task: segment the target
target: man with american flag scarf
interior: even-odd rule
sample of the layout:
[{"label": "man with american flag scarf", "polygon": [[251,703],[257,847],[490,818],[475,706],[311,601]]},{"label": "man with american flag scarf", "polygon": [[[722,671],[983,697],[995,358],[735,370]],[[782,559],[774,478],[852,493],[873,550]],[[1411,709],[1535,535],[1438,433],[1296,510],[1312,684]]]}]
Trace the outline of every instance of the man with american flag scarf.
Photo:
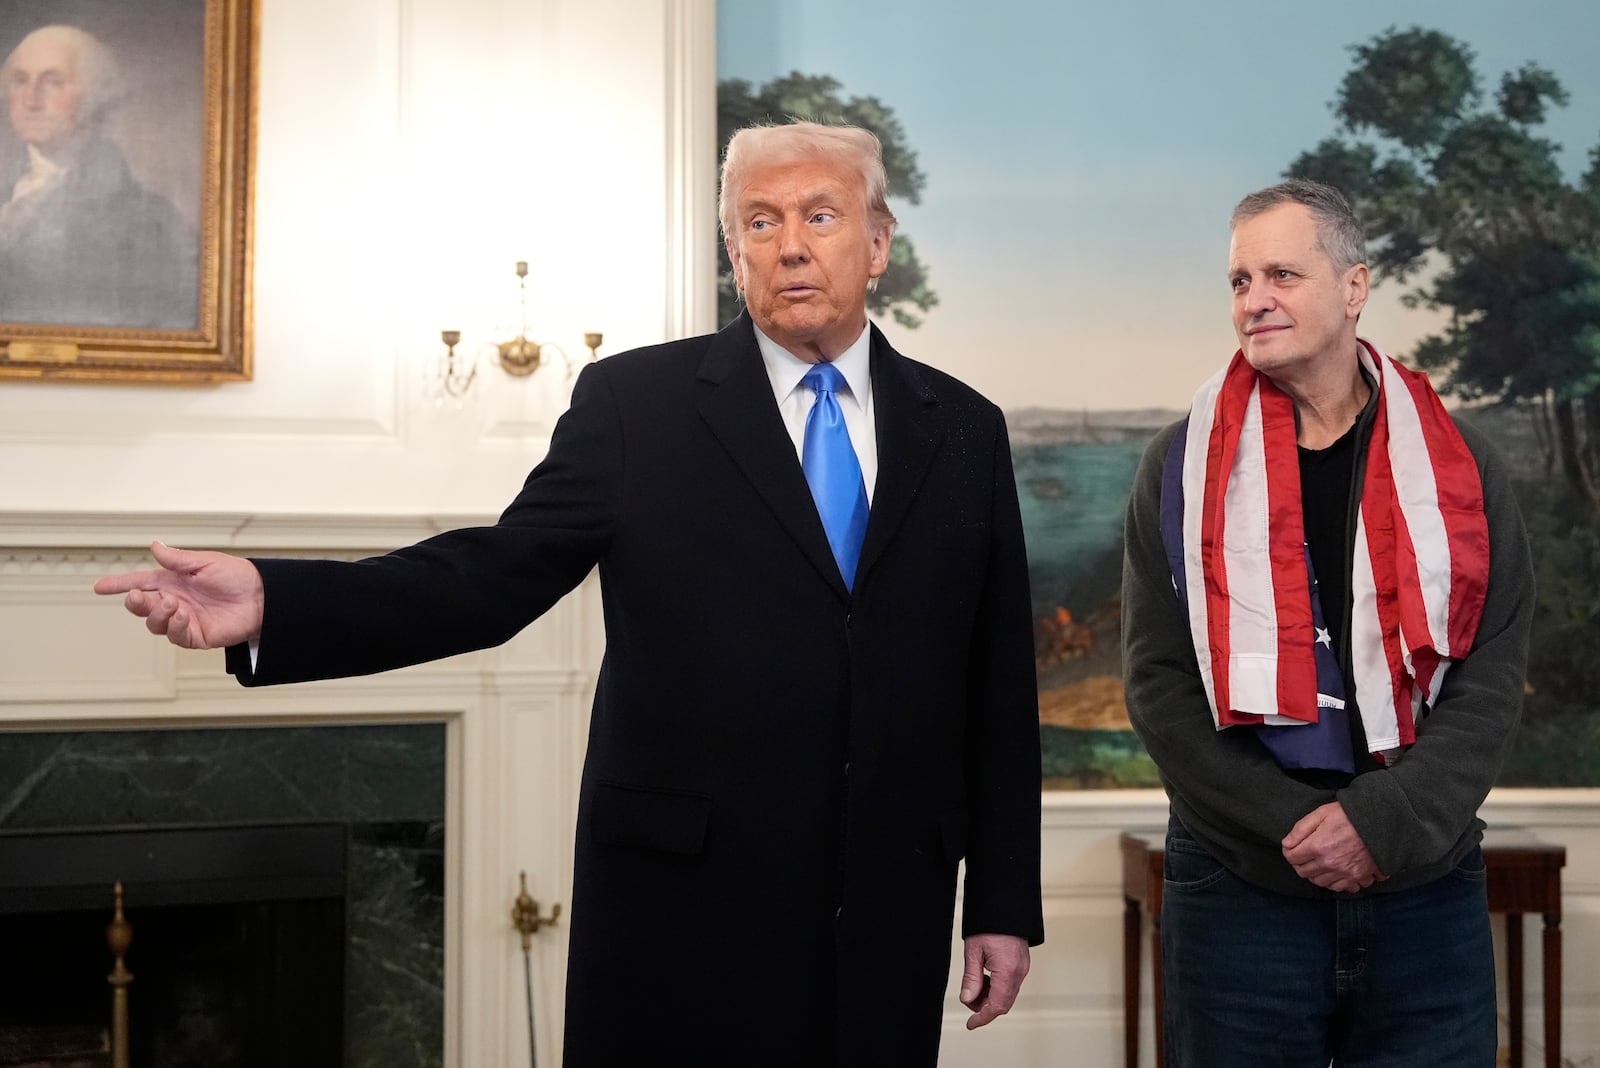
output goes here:
[{"label": "man with american flag scarf", "polygon": [[1377,1068],[1492,1068],[1497,1045],[1494,967],[1477,811],[1501,768],[1520,711],[1534,598],[1531,556],[1504,462],[1482,437],[1451,419],[1424,374],[1405,368],[1356,333],[1370,283],[1361,228],[1343,195],[1324,184],[1294,179],[1247,196],[1234,211],[1228,273],[1239,353],[1199,390],[1188,418],[1158,434],[1141,463],[1128,508],[1123,593],[1124,666],[1129,717],[1159,769],[1171,803],[1161,924],[1167,1068]]}]

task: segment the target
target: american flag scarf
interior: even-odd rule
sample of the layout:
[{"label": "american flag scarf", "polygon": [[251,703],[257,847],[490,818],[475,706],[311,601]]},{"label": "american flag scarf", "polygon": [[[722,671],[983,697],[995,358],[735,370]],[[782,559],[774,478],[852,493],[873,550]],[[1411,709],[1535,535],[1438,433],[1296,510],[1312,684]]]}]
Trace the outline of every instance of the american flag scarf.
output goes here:
[{"label": "american flag scarf", "polygon": [[[1292,731],[1264,729],[1259,733],[1284,766],[1352,770],[1344,707],[1344,681],[1322,621],[1303,526],[1293,400],[1247,363],[1241,353],[1201,388],[1167,458],[1160,511],[1163,537],[1216,726],[1297,727]],[[1357,514],[1351,592],[1351,676],[1369,750],[1389,764],[1415,740],[1417,720],[1436,698],[1451,661],[1470,649],[1482,612],[1488,572],[1487,525],[1477,464],[1424,373],[1407,369],[1362,339],[1358,357],[1379,394]]]}]

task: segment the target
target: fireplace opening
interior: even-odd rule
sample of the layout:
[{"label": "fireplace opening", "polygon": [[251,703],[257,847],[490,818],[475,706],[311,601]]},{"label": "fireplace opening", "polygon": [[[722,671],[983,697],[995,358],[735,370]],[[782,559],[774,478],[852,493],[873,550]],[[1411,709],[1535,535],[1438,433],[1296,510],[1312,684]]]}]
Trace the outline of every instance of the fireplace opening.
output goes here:
[{"label": "fireplace opening", "polygon": [[127,1037],[131,1064],[146,1068],[314,1068],[343,1063],[348,827],[334,823],[261,826],[220,826],[0,834],[0,940],[11,966],[0,966],[0,1062],[92,1067],[108,1064],[112,1016],[112,957],[106,934],[118,881],[124,886],[124,912],[133,932],[125,963],[131,973]]}]

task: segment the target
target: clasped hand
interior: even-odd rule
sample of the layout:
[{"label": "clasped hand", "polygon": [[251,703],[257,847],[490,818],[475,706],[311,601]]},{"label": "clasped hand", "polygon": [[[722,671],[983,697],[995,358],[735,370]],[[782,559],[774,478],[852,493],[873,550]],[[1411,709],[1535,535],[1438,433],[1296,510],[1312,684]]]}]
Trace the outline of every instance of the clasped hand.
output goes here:
[{"label": "clasped hand", "polygon": [[1340,804],[1335,801],[1323,804],[1299,820],[1282,842],[1283,855],[1298,875],[1318,886],[1337,892],[1355,892],[1387,878],[1379,869],[1363,841]]}]

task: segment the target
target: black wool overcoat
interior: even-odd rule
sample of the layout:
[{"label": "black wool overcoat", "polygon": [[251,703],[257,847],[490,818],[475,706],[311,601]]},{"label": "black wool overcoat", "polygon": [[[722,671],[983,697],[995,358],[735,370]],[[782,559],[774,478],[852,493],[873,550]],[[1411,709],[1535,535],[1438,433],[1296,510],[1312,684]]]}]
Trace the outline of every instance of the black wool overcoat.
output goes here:
[{"label": "black wool overcoat", "polygon": [[1039,744],[1027,568],[1009,447],[1001,412],[955,379],[896,354],[874,326],[870,362],[880,467],[854,592],[844,586],[774,398],[748,317],[715,334],[621,354],[586,368],[542,462],[495,526],[454,531],[382,557],[354,563],[260,560],[266,611],[254,674],[242,649],[230,650],[230,668],[252,685],[373,672],[504,642],[599,566],[607,634],[581,788],[567,996],[567,1065],[934,1065],[949,967],[958,862],[966,858],[963,933],[1010,933],[1041,942]]}]

